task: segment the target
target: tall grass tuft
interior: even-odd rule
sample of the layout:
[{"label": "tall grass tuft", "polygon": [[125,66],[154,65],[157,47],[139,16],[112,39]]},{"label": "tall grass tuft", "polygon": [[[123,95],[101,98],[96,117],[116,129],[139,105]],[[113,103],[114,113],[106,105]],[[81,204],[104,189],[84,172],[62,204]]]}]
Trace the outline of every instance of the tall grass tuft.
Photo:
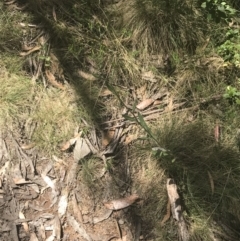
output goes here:
[{"label": "tall grass tuft", "polygon": [[192,1],[186,0],[182,1],[176,0],[168,1],[170,0],[162,0],[158,1],[154,0],[132,0],[128,1],[122,1],[120,7],[119,7],[123,15],[122,25],[130,31],[132,35],[131,37],[133,44],[140,48],[146,49],[150,52],[160,51],[161,52],[167,52],[173,50],[178,50],[182,49],[187,50],[190,52],[194,52],[197,46],[204,38],[204,33],[208,28],[207,22],[202,17],[197,1]]}]

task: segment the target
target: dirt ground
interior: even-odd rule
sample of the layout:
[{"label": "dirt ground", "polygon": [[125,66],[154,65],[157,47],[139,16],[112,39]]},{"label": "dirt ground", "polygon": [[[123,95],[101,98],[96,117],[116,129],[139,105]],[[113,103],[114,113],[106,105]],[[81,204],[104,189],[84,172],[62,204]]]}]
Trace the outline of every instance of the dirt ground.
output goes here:
[{"label": "dirt ground", "polygon": [[[65,153],[60,157],[47,158],[40,154],[36,147],[27,148],[20,135],[8,134],[2,135],[0,141],[0,157],[1,161],[0,178],[0,208],[1,222],[0,239],[4,241],[13,240],[29,240],[33,241],[40,240],[102,240],[133,240],[134,230],[129,226],[130,222],[127,219],[128,208],[116,210],[119,207],[113,207],[110,199],[114,197],[111,185],[111,176],[103,170],[104,165],[99,164],[100,170],[100,177],[98,181],[102,182],[101,186],[106,187],[101,196],[97,196],[84,185],[79,178],[78,174],[80,166],[73,158],[73,153]],[[139,197],[135,196],[129,203],[122,205],[128,206]],[[126,192],[124,196],[132,197]],[[130,201],[122,199],[122,203]],[[109,187],[106,186],[108,182]]]}]

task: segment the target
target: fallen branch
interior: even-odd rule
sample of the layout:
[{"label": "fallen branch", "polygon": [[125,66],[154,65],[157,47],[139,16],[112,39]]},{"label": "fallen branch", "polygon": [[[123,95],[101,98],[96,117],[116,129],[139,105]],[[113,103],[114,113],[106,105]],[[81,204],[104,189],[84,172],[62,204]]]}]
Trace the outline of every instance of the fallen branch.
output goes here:
[{"label": "fallen branch", "polygon": [[167,178],[167,189],[168,197],[170,202],[172,215],[175,220],[177,221],[178,227],[178,231],[180,238],[181,241],[188,241],[189,239],[189,235],[186,223],[182,214],[182,210],[181,203],[179,195],[177,191],[177,186],[174,181],[174,180],[169,178],[168,180]]}]

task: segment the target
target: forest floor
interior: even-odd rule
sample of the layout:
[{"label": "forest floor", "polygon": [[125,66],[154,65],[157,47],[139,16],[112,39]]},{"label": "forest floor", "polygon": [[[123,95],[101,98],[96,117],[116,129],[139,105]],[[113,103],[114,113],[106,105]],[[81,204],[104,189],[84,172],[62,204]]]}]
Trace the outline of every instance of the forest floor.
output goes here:
[{"label": "forest floor", "polygon": [[[227,66],[221,57],[211,52],[208,56],[197,54],[191,57],[186,57],[184,67],[169,70],[168,64],[161,55],[151,55],[151,64],[162,70],[164,74],[160,76],[150,69],[142,69],[139,82],[125,85],[117,82],[97,85],[102,81],[98,64],[90,57],[85,60],[84,68],[66,71],[58,54],[59,50],[51,41],[51,35],[32,15],[31,11],[26,11],[24,6],[15,1],[0,3],[1,14],[0,23],[3,34],[0,40],[1,53],[0,66],[0,125],[0,240],[6,241],[81,240],[95,241],[182,240],[226,240],[230,241],[239,238],[239,221],[240,213],[237,208],[239,199],[239,147],[238,106],[229,106],[228,101],[222,97],[226,86],[223,81],[228,74]],[[207,83],[198,77],[207,72]],[[56,13],[53,9],[52,18],[56,21]],[[201,51],[205,50],[209,40],[207,40]],[[186,98],[185,94],[191,93],[191,98]]]}]

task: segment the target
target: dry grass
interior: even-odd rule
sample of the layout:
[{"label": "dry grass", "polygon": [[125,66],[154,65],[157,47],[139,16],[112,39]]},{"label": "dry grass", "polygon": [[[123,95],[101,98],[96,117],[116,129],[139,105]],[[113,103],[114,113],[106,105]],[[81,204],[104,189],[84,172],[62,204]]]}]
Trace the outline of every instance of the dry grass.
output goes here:
[{"label": "dry grass", "polygon": [[19,73],[17,75],[8,71],[5,66],[2,60],[0,64],[1,65],[0,72],[0,93],[1,91],[0,100],[0,118],[1,122],[0,124],[1,128],[5,128],[7,123],[9,128],[13,129],[12,125],[16,118],[21,118],[27,111],[30,105],[30,101],[31,97],[30,93],[32,88],[30,80],[24,75]]},{"label": "dry grass", "polygon": [[[183,195],[189,218],[196,221],[192,231],[193,237],[198,236],[205,240],[210,240],[210,233],[207,229],[208,224],[218,220],[222,223],[228,225],[229,219],[232,214],[239,216],[238,207],[233,203],[238,199],[240,194],[239,189],[239,181],[236,179],[239,175],[239,153],[236,147],[235,137],[224,128],[228,128],[228,122],[222,121],[222,139],[218,144],[214,138],[214,132],[215,124],[210,114],[202,114],[199,111],[199,118],[190,123],[185,119],[180,117],[168,119],[164,122],[159,123],[160,128],[156,130],[156,134],[161,145],[168,150],[176,160],[173,162],[167,157],[161,156],[157,157],[160,166],[165,169],[168,176],[173,177],[178,183],[180,191]],[[211,185],[212,181],[214,185],[214,189]]]},{"label": "dry grass", "polygon": [[117,9],[119,12],[119,8],[123,16],[122,23],[130,33],[134,45],[139,49],[145,49],[149,52],[162,52],[167,53],[173,50],[187,49],[191,52],[195,51],[197,45],[204,39],[203,36],[207,28],[206,20],[205,22],[199,10],[197,1],[154,1],[132,0],[130,1],[121,1]]},{"label": "dry grass", "polygon": [[76,104],[75,99],[73,92],[69,91],[61,91],[51,88],[46,90],[40,89],[35,97],[35,105],[30,114],[32,121],[36,123],[36,128],[33,134],[32,140],[44,151],[48,153],[56,152],[59,150],[59,146],[62,142],[66,141],[74,136],[74,131],[79,125],[79,118],[83,113],[79,113],[79,109]]},{"label": "dry grass", "polygon": [[[120,106],[114,97],[102,98],[98,96],[107,81],[120,89],[124,86],[124,92],[119,92],[125,101],[130,94],[129,89],[133,90],[142,85],[141,72],[151,67],[149,57],[156,52],[169,52],[177,68],[170,78],[157,68],[155,74],[161,76],[156,83],[151,83],[151,86],[159,87],[165,85],[177,101],[187,100],[187,106],[198,105],[193,112],[182,111],[176,116],[165,116],[149,125],[160,146],[168,150],[168,155],[164,156],[159,153],[153,153],[151,148],[157,145],[150,138],[146,141],[138,141],[128,150],[121,150],[129,153],[128,161],[114,156],[106,168],[99,159],[89,158],[81,163],[80,179],[92,190],[92,196],[96,195],[99,200],[104,197],[109,187],[111,197],[137,191],[143,200],[139,205],[133,206],[130,210],[131,216],[142,221],[142,233],[150,240],[175,240],[177,235],[175,223],[171,218],[162,229],[160,223],[166,211],[167,195],[165,186],[167,176],[176,180],[186,210],[184,214],[191,225],[190,232],[192,240],[213,240],[211,229],[215,222],[233,226],[237,230],[240,216],[238,202],[240,195],[239,188],[239,170],[238,115],[239,107],[229,105],[225,100],[211,101],[199,106],[200,99],[223,93],[225,86],[226,75],[221,58],[201,55],[195,56],[186,63],[182,53],[194,53],[198,45],[204,43],[203,39],[207,25],[202,18],[195,1],[172,1],[171,6],[166,5],[167,1],[151,1],[133,0],[120,2],[118,12],[124,11],[123,20],[124,28],[116,28],[105,13],[97,7],[89,4],[85,12],[81,7],[81,3],[92,3],[92,1],[63,1],[60,6],[60,10],[56,9],[57,21],[47,17],[46,13],[52,16],[53,0],[43,8],[39,7],[40,1],[28,1],[32,11],[42,9],[36,18],[47,25],[46,29],[51,33],[52,44],[70,82],[75,90],[68,86],[65,90],[58,90],[51,87],[46,89],[40,84],[33,86],[30,81],[20,70],[21,66],[19,58],[5,57],[1,64],[0,78],[0,101],[2,126],[6,122],[14,124],[17,117],[28,127],[26,136],[48,155],[59,153],[59,144],[71,138],[76,127],[80,125],[82,129],[88,129],[82,122],[82,118],[92,127],[99,129],[100,121],[105,118],[118,117]],[[89,69],[89,62],[85,59],[90,56],[95,61],[97,72],[95,81],[84,80],[76,74],[78,68]],[[217,119],[222,126],[220,142],[215,141],[214,134]],[[19,29],[14,32],[13,42],[17,45],[21,31]],[[236,74],[232,73],[226,76],[232,83],[236,83]],[[98,175],[105,168],[107,173],[103,178]],[[5,39],[0,39],[0,47],[4,46]],[[15,22],[10,19],[9,29]],[[126,170],[131,170],[126,177]],[[3,23],[8,15],[4,15]],[[118,22],[116,26],[122,26]]]}]

